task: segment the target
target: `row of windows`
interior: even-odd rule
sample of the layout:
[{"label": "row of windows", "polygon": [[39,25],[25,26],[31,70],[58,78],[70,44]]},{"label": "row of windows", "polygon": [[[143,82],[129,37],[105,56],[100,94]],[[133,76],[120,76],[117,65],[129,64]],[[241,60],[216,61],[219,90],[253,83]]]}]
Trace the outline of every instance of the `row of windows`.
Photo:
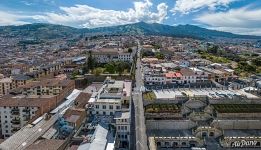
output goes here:
[{"label": "row of windows", "polygon": [[[107,106],[106,105],[102,105],[102,109],[107,109]],[[113,110],[114,106],[113,108],[113,105],[109,105],[109,109],[112,110]],[[95,105],[95,108],[98,109],[100,108],[100,105]],[[120,106],[116,106],[116,109],[120,109]]]},{"label": "row of windows", "polygon": [[[99,111],[96,111],[96,114],[99,115],[100,114],[101,115],[107,115],[106,112],[103,111],[102,114],[99,113]],[[115,114],[113,112],[109,112],[109,115],[112,116]]]},{"label": "row of windows", "polygon": [[118,134],[118,138],[125,139],[129,138],[128,137],[127,135],[122,135]]},{"label": "row of windows", "polygon": [[127,130],[127,126],[118,126],[118,130]]}]

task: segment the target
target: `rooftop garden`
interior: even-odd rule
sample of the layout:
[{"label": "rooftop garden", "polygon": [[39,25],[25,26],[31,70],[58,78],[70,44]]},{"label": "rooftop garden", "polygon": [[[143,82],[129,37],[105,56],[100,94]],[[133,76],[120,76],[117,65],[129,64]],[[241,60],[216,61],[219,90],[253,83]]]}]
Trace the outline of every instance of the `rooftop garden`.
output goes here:
[{"label": "rooftop garden", "polygon": [[145,106],[145,112],[148,113],[175,113],[180,112],[180,105],[172,104],[149,104],[151,105]]},{"label": "rooftop garden", "polygon": [[151,101],[152,100],[156,100],[156,95],[152,92],[146,92],[144,93],[143,94],[143,99],[146,100]]},{"label": "rooftop garden", "polygon": [[213,105],[212,105],[217,112],[222,113],[260,113],[261,111],[261,104],[215,104]]}]

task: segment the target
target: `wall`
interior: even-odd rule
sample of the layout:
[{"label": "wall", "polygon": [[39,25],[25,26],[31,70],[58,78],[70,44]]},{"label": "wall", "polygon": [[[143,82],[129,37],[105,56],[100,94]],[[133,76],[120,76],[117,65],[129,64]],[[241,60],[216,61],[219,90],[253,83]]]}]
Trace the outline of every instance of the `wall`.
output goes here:
[{"label": "wall", "polygon": [[217,120],[219,121],[215,120],[211,123],[211,126],[216,126],[223,129],[261,129],[261,120]]},{"label": "wall", "polygon": [[196,126],[197,125],[193,122],[189,120],[146,120],[146,126],[147,130],[150,130],[157,129],[161,130],[166,129],[164,130],[171,129],[190,129]]}]

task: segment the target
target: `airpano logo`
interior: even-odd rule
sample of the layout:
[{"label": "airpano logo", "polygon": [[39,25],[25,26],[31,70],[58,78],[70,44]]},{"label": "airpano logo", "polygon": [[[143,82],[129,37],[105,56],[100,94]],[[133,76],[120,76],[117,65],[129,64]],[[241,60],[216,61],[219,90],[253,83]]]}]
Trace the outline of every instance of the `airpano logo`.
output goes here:
[{"label": "airpano logo", "polygon": [[257,141],[250,141],[242,140],[240,141],[236,141],[231,143],[231,146],[234,147],[253,147],[257,145]]}]

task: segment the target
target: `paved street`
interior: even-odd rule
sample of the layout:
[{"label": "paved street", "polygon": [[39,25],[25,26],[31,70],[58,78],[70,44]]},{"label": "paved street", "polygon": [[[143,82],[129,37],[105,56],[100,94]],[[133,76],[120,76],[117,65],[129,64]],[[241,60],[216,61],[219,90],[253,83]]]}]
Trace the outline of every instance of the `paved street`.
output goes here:
[{"label": "paved street", "polygon": [[145,122],[144,112],[143,105],[142,96],[142,92],[141,90],[143,86],[142,76],[141,69],[140,50],[140,44],[138,40],[138,45],[137,58],[135,78],[136,82],[136,88],[134,89],[133,98],[135,113],[135,122],[136,140],[136,150],[148,150],[147,141],[146,129]]}]

